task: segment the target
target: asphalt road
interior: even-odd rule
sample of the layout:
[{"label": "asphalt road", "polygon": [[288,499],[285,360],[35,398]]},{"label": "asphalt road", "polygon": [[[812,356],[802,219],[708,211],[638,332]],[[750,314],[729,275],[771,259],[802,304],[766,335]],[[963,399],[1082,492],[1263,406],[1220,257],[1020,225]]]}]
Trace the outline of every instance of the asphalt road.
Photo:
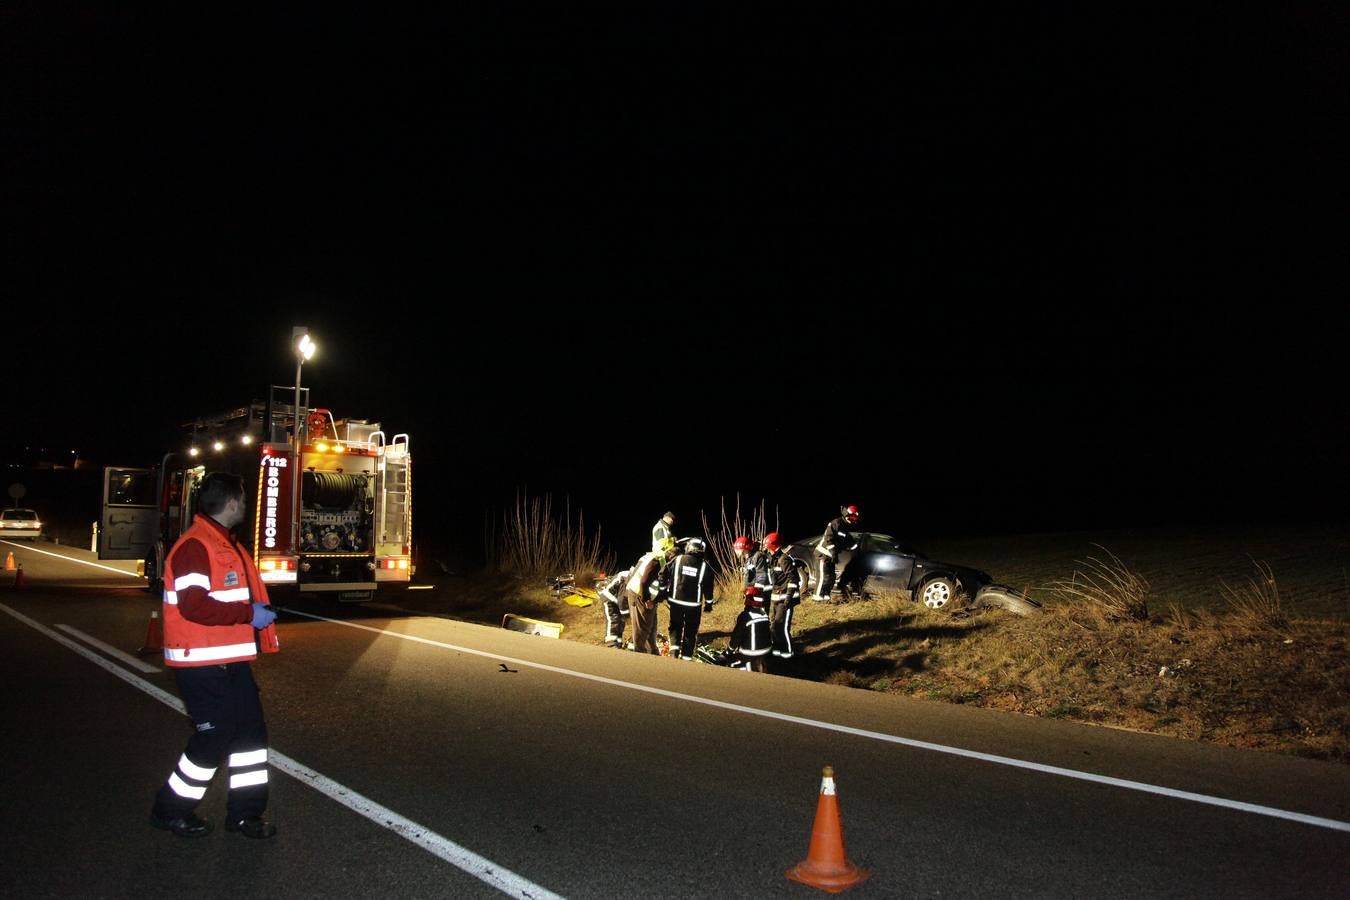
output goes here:
[{"label": "asphalt road", "polygon": [[[0,542],[23,563],[27,584],[16,591],[9,573],[0,578],[3,797],[10,820],[0,873],[0,891],[14,897],[343,896],[808,897],[818,892],[783,878],[807,854],[823,765],[834,766],[848,856],[874,873],[853,894],[882,897],[1350,897],[1350,767],[902,698],[626,653],[391,610],[279,599],[282,652],[254,664],[269,719],[274,768],[269,816],[280,828],[276,839],[256,843],[218,829],[203,840],[182,840],[148,827],[151,795],[175,763],[189,731],[170,675],[155,656],[137,656],[156,602],[132,576],[44,554],[91,558],[84,550]],[[198,811],[219,826],[225,802],[221,775]]]}]

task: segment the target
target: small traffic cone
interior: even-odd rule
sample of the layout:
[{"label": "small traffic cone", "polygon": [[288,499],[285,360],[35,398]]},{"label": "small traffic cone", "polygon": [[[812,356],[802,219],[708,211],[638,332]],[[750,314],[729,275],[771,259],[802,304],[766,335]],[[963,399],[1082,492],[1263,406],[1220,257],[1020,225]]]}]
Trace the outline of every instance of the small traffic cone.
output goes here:
[{"label": "small traffic cone", "polygon": [[162,624],[158,610],[153,610],[148,625],[144,644],[137,652],[143,654],[163,651],[163,643]]},{"label": "small traffic cone", "polygon": [[22,565],[20,563],[17,567],[13,588],[16,590],[20,589],[25,586],[26,582]]},{"label": "small traffic cone", "polygon": [[788,879],[832,893],[839,893],[867,879],[871,875],[870,870],[861,869],[848,860],[844,843],[832,767],[825,766],[823,773],[817,809],[807,858],[785,873]]},{"label": "small traffic cone", "polygon": [[13,552],[12,551],[7,554],[5,562],[4,570],[8,572],[16,571],[16,565]]}]

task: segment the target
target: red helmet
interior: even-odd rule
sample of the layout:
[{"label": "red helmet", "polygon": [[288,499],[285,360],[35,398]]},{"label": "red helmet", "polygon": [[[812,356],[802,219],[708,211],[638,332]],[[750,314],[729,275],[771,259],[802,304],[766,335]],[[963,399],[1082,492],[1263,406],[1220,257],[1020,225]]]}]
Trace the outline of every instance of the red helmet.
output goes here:
[{"label": "red helmet", "polygon": [[754,549],[755,542],[745,536],[738,536],[735,540],[733,546],[737,552],[748,552]]},{"label": "red helmet", "polygon": [[782,547],[782,543],[781,538],[778,532],[771,532],[764,537],[763,542],[764,548],[770,552],[775,552]]},{"label": "red helmet", "polygon": [[841,513],[844,518],[851,522],[857,521],[861,514],[859,508],[855,505],[848,505],[841,508]]},{"label": "red helmet", "polygon": [[745,593],[745,602],[747,606],[762,607],[764,602],[761,589],[755,585],[745,586],[744,595]]}]

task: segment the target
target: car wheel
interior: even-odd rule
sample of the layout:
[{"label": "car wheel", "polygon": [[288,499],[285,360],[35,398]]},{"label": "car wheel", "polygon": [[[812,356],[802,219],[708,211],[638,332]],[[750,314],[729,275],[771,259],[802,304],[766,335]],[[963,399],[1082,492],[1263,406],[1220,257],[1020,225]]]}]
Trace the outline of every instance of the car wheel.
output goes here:
[{"label": "car wheel", "polygon": [[957,593],[954,581],[946,576],[938,576],[925,581],[916,592],[916,599],[928,608],[936,610],[947,607],[953,600]]}]

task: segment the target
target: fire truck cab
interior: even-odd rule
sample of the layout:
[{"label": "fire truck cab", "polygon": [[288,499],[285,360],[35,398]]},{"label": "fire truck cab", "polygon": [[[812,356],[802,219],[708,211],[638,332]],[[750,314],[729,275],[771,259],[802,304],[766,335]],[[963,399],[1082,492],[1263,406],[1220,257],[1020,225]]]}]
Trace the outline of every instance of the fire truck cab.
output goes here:
[{"label": "fire truck cab", "polygon": [[265,584],[352,601],[370,600],[382,584],[407,584],[414,573],[411,526],[411,455],[406,432],[387,437],[379,423],[361,419],[336,419],[328,410],[308,408],[308,389],[302,389],[299,408],[283,399],[296,389],[273,385],[268,399],[187,424],[188,446],[167,453],[158,467],[147,469],[112,467],[105,470],[102,520],[97,543],[99,559],[141,559],[152,591],[161,590],[165,556],[196,513],[197,486],[207,471],[227,471],[242,477],[250,517],[236,529],[240,542],[252,548],[254,561]]}]

